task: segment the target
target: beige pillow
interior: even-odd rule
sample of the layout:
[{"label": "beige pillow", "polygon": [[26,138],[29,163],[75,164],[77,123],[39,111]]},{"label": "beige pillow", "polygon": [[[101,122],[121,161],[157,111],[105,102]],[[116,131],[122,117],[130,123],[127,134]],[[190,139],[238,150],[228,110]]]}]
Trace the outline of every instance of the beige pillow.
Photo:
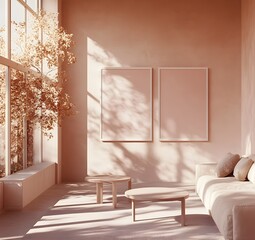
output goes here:
[{"label": "beige pillow", "polygon": [[249,181],[255,184],[255,164],[254,162],[249,170],[247,177]]},{"label": "beige pillow", "polygon": [[246,156],[253,160],[254,163],[255,161],[255,154],[250,154],[252,155]]},{"label": "beige pillow", "polygon": [[253,163],[253,160],[248,157],[242,157],[238,162],[235,167],[234,169],[234,173],[233,174],[237,180],[243,181],[246,180],[248,173]]},{"label": "beige pillow", "polygon": [[225,177],[233,173],[233,171],[237,163],[240,159],[240,156],[237,154],[227,153],[224,158],[223,158],[219,161],[218,162],[216,168],[216,172],[218,177]]}]

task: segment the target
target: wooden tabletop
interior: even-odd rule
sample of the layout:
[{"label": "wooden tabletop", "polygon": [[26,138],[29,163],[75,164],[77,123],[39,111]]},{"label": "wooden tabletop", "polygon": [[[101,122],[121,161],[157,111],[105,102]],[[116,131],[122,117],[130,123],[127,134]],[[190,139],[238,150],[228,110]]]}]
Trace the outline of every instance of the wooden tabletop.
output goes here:
[{"label": "wooden tabletop", "polygon": [[145,188],[136,188],[128,190],[125,192],[125,196],[130,199],[138,201],[150,201],[169,200],[178,200],[188,198],[189,194],[188,192],[177,188],[155,187],[147,187]]},{"label": "wooden tabletop", "polygon": [[86,181],[94,183],[113,182],[116,182],[127,181],[131,180],[131,177],[123,175],[96,175],[94,176],[87,176],[85,179]]}]

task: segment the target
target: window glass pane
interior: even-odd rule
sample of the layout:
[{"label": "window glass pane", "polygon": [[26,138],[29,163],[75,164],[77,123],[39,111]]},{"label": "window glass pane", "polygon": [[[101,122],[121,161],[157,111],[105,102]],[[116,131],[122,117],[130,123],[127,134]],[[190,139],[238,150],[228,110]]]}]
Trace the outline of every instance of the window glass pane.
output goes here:
[{"label": "window glass pane", "polygon": [[40,50],[41,36],[42,36],[40,27],[38,23],[38,20],[36,20],[36,17],[29,12],[27,11],[27,28],[26,41],[25,58],[25,63],[27,66],[31,66],[32,69],[38,72],[39,70],[41,73],[41,66],[42,64]]},{"label": "window glass pane", "polygon": [[41,162],[41,129],[39,123],[41,117],[41,94],[42,84],[41,80],[30,74],[25,75],[25,74],[19,71],[12,69],[11,74],[11,174],[22,169],[32,165],[35,163]]},{"label": "window glass pane", "polygon": [[0,55],[2,56],[6,56],[5,47],[5,37],[6,39],[5,35],[6,31],[5,30],[6,26],[5,21],[6,16],[5,11],[5,1],[1,0],[0,3]]},{"label": "window glass pane", "polygon": [[6,18],[5,11],[5,0],[1,0],[0,3],[0,27],[4,27],[5,25],[5,16]]},{"label": "window glass pane", "polygon": [[11,35],[12,39],[11,40],[11,52],[12,60],[14,60],[20,62],[20,58],[23,52],[25,43],[25,10],[24,6],[20,4],[17,0],[12,0],[11,15],[12,26],[11,27]]},{"label": "window glass pane", "polygon": [[26,99],[26,83],[25,74],[12,68],[11,73],[11,174],[20,170],[23,169],[23,165],[26,164],[26,160],[24,157],[25,152],[24,149],[24,137],[26,134],[26,121],[25,117]]},{"label": "window glass pane", "polygon": [[5,98],[6,94],[5,87],[5,77],[6,67],[2,65],[0,65],[0,178],[5,176],[5,126]]},{"label": "window glass pane", "polygon": [[41,162],[41,146],[42,142],[41,129],[39,122],[41,118],[41,97],[42,81],[31,74],[27,74],[27,88],[26,92],[27,96],[26,102],[27,124],[27,166],[31,166],[35,163],[37,163]]},{"label": "window glass pane", "polygon": [[26,0],[26,2],[36,13],[37,11],[37,0]]},{"label": "window glass pane", "polygon": [[[33,24],[35,20],[35,18],[28,10],[27,12],[27,24],[26,22],[27,26],[27,35],[28,37],[32,35],[32,34],[34,35],[37,33],[35,33],[33,28]],[[39,37],[39,30],[37,34],[38,34]]]},{"label": "window glass pane", "polygon": [[12,68],[11,73],[11,173],[14,173],[22,169],[30,166],[36,163],[41,162],[41,129],[39,123],[41,117],[41,91],[42,87],[41,80],[32,75],[28,74],[27,75]]}]

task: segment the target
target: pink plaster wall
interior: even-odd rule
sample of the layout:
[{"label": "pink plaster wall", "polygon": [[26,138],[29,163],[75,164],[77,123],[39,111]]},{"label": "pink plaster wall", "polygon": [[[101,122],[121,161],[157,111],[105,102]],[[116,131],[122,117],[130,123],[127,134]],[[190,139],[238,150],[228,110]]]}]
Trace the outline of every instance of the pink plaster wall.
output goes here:
[{"label": "pink plaster wall", "polygon": [[[68,90],[80,114],[65,120],[62,130],[62,173],[63,181],[78,181],[83,180],[86,174],[100,174],[105,173],[128,174],[137,182],[162,182],[166,181],[194,183],[194,176],[195,164],[204,161],[216,161],[227,152],[241,152],[241,131],[240,126],[241,114],[241,21],[240,0],[122,0],[63,0],[62,6],[63,22],[64,27],[73,34],[76,45],[74,50],[77,57],[77,63],[67,68],[71,80],[68,86]],[[105,143],[100,140],[100,70],[105,67],[153,67],[153,141],[128,143],[121,142]],[[172,143],[159,141],[158,106],[158,78],[157,67],[209,67],[209,142],[190,142]],[[139,96],[133,96],[132,102],[139,102]],[[124,92],[128,92],[131,88],[127,87]]]},{"label": "pink plaster wall", "polygon": [[247,154],[254,153],[255,147],[255,84],[255,30],[255,2],[252,0],[242,0],[242,153]]}]

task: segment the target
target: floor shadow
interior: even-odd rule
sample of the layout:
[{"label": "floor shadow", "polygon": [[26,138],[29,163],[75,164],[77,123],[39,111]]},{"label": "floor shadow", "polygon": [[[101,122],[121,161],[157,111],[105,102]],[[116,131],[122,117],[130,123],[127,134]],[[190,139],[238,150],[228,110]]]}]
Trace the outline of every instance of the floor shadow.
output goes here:
[{"label": "floor shadow", "polygon": [[128,199],[123,195],[119,195],[117,208],[113,209],[110,191],[105,194],[106,201],[102,204],[96,204],[96,198],[94,184],[81,183],[79,184],[63,184],[52,187],[21,211],[6,212],[0,216],[1,229],[0,234],[0,239],[6,240],[15,239],[51,240],[74,239],[76,240],[91,239],[115,240],[135,239],[143,240],[148,239],[207,239],[218,240],[220,236],[219,232],[209,215],[206,216],[200,213],[205,211],[201,201],[193,194],[187,199],[186,210],[186,220],[187,226],[181,228],[180,219],[180,204],[176,202],[155,202],[147,204],[138,204],[137,213],[137,221],[133,223],[132,218],[131,204]]}]

